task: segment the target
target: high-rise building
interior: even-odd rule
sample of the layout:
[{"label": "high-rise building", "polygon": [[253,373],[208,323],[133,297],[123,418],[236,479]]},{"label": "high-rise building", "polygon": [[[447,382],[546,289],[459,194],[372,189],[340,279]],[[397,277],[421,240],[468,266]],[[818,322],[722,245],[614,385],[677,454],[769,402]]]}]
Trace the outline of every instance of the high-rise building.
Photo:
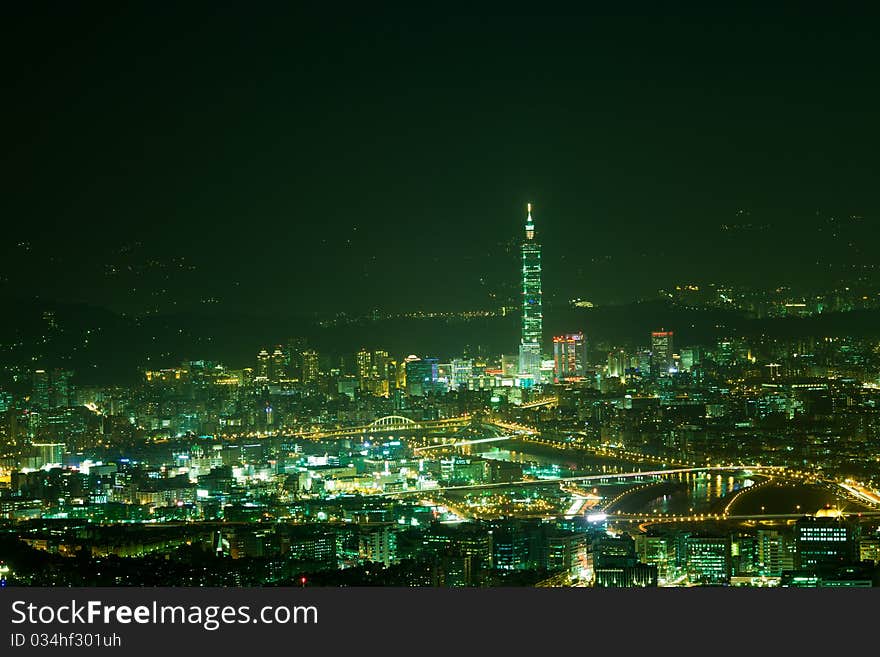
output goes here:
[{"label": "high-rise building", "polygon": [[610,377],[625,377],[629,364],[629,358],[625,350],[619,349],[608,353],[607,376]]},{"label": "high-rise building", "polygon": [[302,383],[307,384],[312,383],[317,381],[319,372],[318,361],[318,353],[314,350],[310,349],[302,352]]},{"label": "high-rise building", "polygon": [[587,535],[583,533],[558,529],[548,529],[543,532],[543,541],[540,552],[540,566],[551,572],[566,572],[570,575],[575,576],[586,558],[588,543]]},{"label": "high-rise building", "polygon": [[261,349],[257,356],[257,361],[256,376],[264,379],[268,379],[270,375],[270,360],[271,358],[269,352],[265,349]]},{"label": "high-rise building", "polygon": [[50,408],[50,381],[48,372],[42,369],[38,369],[33,373],[32,388],[31,402],[34,407],[44,410]]},{"label": "high-rise building", "polygon": [[651,565],[639,562],[636,555],[634,539],[626,535],[617,538],[601,537],[594,540],[592,546],[594,577],[594,586],[598,588],[641,587],[656,587],[658,583],[658,569],[656,565]]},{"label": "high-rise building", "polygon": [[657,376],[661,376],[668,373],[674,364],[673,359],[674,348],[673,343],[673,331],[668,331],[662,329],[651,333],[651,374]]},{"label": "high-rise building", "polygon": [[366,393],[381,396],[388,396],[393,383],[391,368],[392,362],[387,351],[382,350],[370,351],[364,348],[359,351],[355,356],[358,380],[360,389]]},{"label": "high-rise building", "polygon": [[796,567],[800,569],[808,569],[823,566],[838,566],[856,563],[859,559],[858,538],[858,526],[840,516],[828,515],[804,516],[795,523]]},{"label": "high-rise building", "polygon": [[389,379],[389,372],[391,361],[389,353],[383,350],[377,350],[372,352],[371,357],[371,377],[373,382],[372,387],[373,394],[383,396],[387,396],[390,390]]},{"label": "high-rise building", "polygon": [[407,358],[406,367],[406,382],[407,394],[414,396],[419,396],[426,395],[433,392],[442,392],[442,386],[439,380],[439,360],[436,358],[425,358],[412,361]]},{"label": "high-rise building", "polygon": [[557,382],[574,378],[581,378],[586,376],[587,346],[586,341],[582,332],[553,337],[554,355],[554,377]]},{"label": "high-rise building", "polygon": [[502,570],[521,570],[529,567],[529,538],[520,526],[511,525],[493,530],[493,560],[495,568]]},{"label": "high-rise building", "polygon": [[501,375],[508,377],[512,377],[516,376],[518,365],[518,357],[515,355],[502,355],[501,362]]},{"label": "high-rise building", "polygon": [[859,541],[859,553],[861,561],[871,561],[876,564],[880,563],[880,539],[876,536],[862,536]]},{"label": "high-rise building", "polygon": [[39,468],[45,465],[54,464],[61,465],[65,448],[65,443],[32,443],[31,447],[34,451],[35,459],[34,467]]},{"label": "high-rise building", "polygon": [[634,537],[636,555],[640,562],[655,566],[658,572],[658,578],[664,582],[672,578],[674,571],[674,542],[669,536],[650,534],[639,534]]},{"label": "high-rise building", "polygon": [[731,545],[730,536],[701,536],[693,535],[686,538],[687,571],[689,579],[692,584],[703,584],[716,585],[729,583],[731,574]]},{"label": "high-rise building", "polygon": [[528,212],[525,230],[526,236],[521,248],[522,260],[522,325],[519,358],[519,374],[531,377],[535,381],[539,381],[541,365],[543,325],[542,296],[542,283],[541,246],[535,238],[535,228],[531,214],[531,204],[528,204]]},{"label": "high-rise building", "polygon": [[71,379],[74,372],[58,369],[48,371],[40,369],[34,372],[32,382],[32,403],[37,409],[46,410],[65,408],[72,405],[72,394]]},{"label": "high-rise building", "polygon": [[451,384],[454,389],[467,388],[470,382],[473,372],[473,361],[470,359],[453,359],[452,364],[452,377]]},{"label": "high-rise building", "polygon": [[700,363],[701,358],[699,347],[692,347],[687,349],[683,349],[681,353],[681,366],[682,370],[689,371],[696,365]]},{"label": "high-rise building", "polygon": [[390,566],[395,559],[395,535],[390,525],[380,525],[364,529],[360,533],[358,539],[358,548],[359,558],[369,562],[379,563]]},{"label": "high-rise building", "polygon": [[759,574],[767,576],[780,576],[784,570],[793,570],[793,562],[784,537],[778,530],[757,530],[757,563]]},{"label": "high-rise building", "polygon": [[367,349],[363,348],[356,354],[356,361],[358,380],[363,381],[370,378],[371,374],[371,354]]},{"label": "high-rise building", "polygon": [[480,525],[459,525],[454,527],[437,523],[431,526],[423,536],[423,550],[429,554],[471,557],[478,561],[472,565],[475,569],[484,568],[491,569],[493,565],[493,533],[485,527]]},{"label": "high-rise building", "polygon": [[274,382],[280,381],[287,378],[288,373],[287,372],[286,363],[287,357],[284,353],[281,346],[279,345],[275,347],[275,348],[271,357],[270,364],[270,379]]},{"label": "high-rise building", "polygon": [[302,352],[306,350],[307,346],[307,342],[305,338],[301,337],[292,337],[287,340],[284,348],[286,370],[289,377],[300,380],[302,379]]}]

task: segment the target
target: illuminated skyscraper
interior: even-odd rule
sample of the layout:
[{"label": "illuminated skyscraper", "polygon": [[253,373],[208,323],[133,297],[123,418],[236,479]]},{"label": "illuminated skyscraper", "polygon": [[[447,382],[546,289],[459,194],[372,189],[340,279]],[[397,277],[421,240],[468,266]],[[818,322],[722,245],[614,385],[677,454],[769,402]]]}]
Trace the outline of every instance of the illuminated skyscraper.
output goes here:
[{"label": "illuminated skyscraper", "polygon": [[454,359],[452,362],[452,388],[457,389],[468,386],[473,372],[473,361],[470,359]]},{"label": "illuminated skyscraper", "polygon": [[270,355],[266,349],[261,349],[257,356],[257,362],[256,375],[264,379],[269,379],[270,370]]},{"label": "illuminated skyscraper", "polygon": [[371,352],[363,348],[356,355],[357,375],[360,389],[367,393],[379,396],[388,395],[392,386],[389,379],[392,362],[387,351],[381,350]]},{"label": "illuminated skyscraper", "polygon": [[302,353],[302,383],[307,384],[317,381],[319,373],[318,360],[318,353],[313,350],[307,350]]},{"label": "illuminated skyscraper", "polygon": [[554,375],[557,381],[586,376],[586,355],[587,347],[583,332],[553,337],[554,357]]},{"label": "illuminated skyscraper", "polygon": [[520,373],[532,377],[535,381],[539,380],[541,364],[541,350],[543,327],[541,270],[541,246],[535,238],[535,228],[531,214],[531,204],[528,204],[528,213],[526,227],[526,238],[521,247],[522,257],[522,325],[519,364]]},{"label": "illuminated skyscraper", "polygon": [[279,344],[274,350],[269,365],[270,375],[269,379],[276,382],[287,378],[286,357],[281,346]]},{"label": "illuminated skyscraper", "polygon": [[439,360],[436,358],[424,358],[406,362],[406,378],[407,394],[414,396],[421,396],[426,395],[432,392],[442,392],[439,380]]},{"label": "illuminated skyscraper", "polygon": [[289,377],[301,380],[302,376],[302,352],[306,350],[307,346],[307,342],[305,338],[301,337],[293,337],[288,339],[284,347],[286,371]]},{"label": "illuminated skyscraper", "polygon": [[371,362],[371,373],[373,380],[373,394],[378,395],[387,396],[390,390],[389,373],[391,369],[391,359],[388,352],[383,350],[377,350],[372,353]]},{"label": "illuminated skyscraper", "polygon": [[668,373],[674,364],[673,357],[674,350],[673,341],[673,331],[660,330],[651,332],[651,374],[655,376],[661,376]]},{"label": "illuminated skyscraper", "polygon": [[629,358],[627,353],[622,348],[608,353],[607,375],[610,377],[625,377],[629,364]]},{"label": "illuminated skyscraper", "polygon": [[363,348],[356,354],[357,373],[360,380],[366,379],[370,377],[371,362],[370,353],[367,349]]},{"label": "illuminated skyscraper", "polygon": [[31,399],[33,405],[37,408],[44,410],[50,408],[50,393],[51,389],[49,375],[46,370],[38,369],[33,373],[32,394]]},{"label": "illuminated skyscraper", "polygon": [[691,584],[716,585],[729,583],[731,572],[731,541],[729,535],[721,536],[705,536],[694,535],[686,537],[687,572]]},{"label": "illuminated skyscraper", "polygon": [[858,540],[859,532],[859,524],[846,521],[843,516],[835,515],[830,511],[821,511],[814,516],[804,516],[795,523],[796,568],[807,569],[827,565],[846,565],[856,563],[859,558]]},{"label": "illuminated skyscraper", "polygon": [[66,408],[71,405],[72,395],[71,379],[74,372],[60,369],[49,371],[39,369],[34,372],[31,402],[37,408],[43,410]]}]

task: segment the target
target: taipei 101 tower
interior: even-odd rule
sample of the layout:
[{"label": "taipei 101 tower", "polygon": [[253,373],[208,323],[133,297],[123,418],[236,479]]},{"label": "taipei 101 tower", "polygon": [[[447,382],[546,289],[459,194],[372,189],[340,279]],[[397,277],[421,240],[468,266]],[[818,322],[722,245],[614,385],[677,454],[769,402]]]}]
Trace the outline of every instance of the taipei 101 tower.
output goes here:
[{"label": "taipei 101 tower", "polygon": [[525,378],[531,378],[534,383],[538,383],[540,378],[542,351],[543,313],[542,312],[541,247],[535,237],[535,228],[531,213],[531,205],[529,202],[527,220],[525,230],[525,239],[521,247],[522,259],[522,316],[521,339],[519,355],[519,374]]}]

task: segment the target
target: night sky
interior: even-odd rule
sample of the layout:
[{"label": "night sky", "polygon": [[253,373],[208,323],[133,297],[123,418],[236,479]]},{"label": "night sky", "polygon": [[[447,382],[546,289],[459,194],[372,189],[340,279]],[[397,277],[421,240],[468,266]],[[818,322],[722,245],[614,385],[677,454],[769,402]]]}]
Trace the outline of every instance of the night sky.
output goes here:
[{"label": "night sky", "polygon": [[219,309],[291,312],[486,308],[517,299],[517,248],[529,200],[545,250],[545,294],[550,303],[578,296],[609,304],[653,294],[659,286],[685,280],[828,285],[877,262],[878,178],[878,61],[875,16],[836,4],[779,3],[722,9],[680,4],[628,4],[629,13],[607,13],[605,4],[559,13],[459,14],[370,3],[352,11],[295,3],[117,7],[110,3],[7,3],[3,9],[4,126],[0,294],[87,303],[127,312],[195,308],[211,300]]}]

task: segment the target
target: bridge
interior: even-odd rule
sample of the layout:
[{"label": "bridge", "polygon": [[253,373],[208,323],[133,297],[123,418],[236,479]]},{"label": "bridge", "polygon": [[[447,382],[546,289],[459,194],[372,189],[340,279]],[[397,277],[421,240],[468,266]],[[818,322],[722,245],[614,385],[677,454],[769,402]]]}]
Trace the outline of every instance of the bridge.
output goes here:
[{"label": "bridge", "polygon": [[468,426],[473,418],[468,414],[436,420],[416,421],[403,416],[393,415],[379,418],[368,424],[364,425],[323,429],[300,434],[301,438],[318,440],[328,438],[362,437],[399,431],[424,433]]},{"label": "bridge", "polygon": [[403,491],[377,493],[373,496],[388,497],[393,497],[405,495],[422,495],[461,490],[473,490],[516,486],[561,484],[576,482],[590,482],[607,483],[624,479],[634,479],[638,480],[645,477],[655,477],[686,473],[725,471],[749,471],[778,470],[778,466],[744,465],[733,465],[729,466],[709,466],[665,469],[624,473],[598,474],[567,477],[554,477],[538,479],[531,479],[503,482],[449,486],[439,486],[435,488]]},{"label": "bridge", "polygon": [[[690,514],[617,513],[605,515],[605,520],[616,522],[626,522],[644,524],[683,522],[710,522],[728,520],[757,521],[772,520],[796,520],[812,514],[804,513],[779,513],[745,514],[712,513]],[[880,511],[841,512],[841,516],[860,517],[875,517],[880,516]]]},{"label": "bridge", "polygon": [[459,447],[477,444],[496,442],[510,440],[512,436],[498,436],[489,438],[460,440],[460,441],[454,439],[448,442],[432,445],[414,448],[412,452],[417,453],[432,450],[441,449],[451,447]]},{"label": "bridge", "polygon": [[405,428],[420,428],[420,425],[415,421],[407,417],[394,415],[396,416],[386,416],[375,420],[367,426],[374,429],[393,430]]},{"label": "bridge", "polygon": [[558,405],[558,396],[549,397],[536,400],[523,404],[522,404],[517,408],[524,409],[529,409],[541,407],[546,406],[553,406]]},{"label": "bridge", "polygon": [[[710,523],[726,521],[749,521],[753,522],[774,521],[793,521],[812,514],[806,513],[727,514],[721,513],[687,514],[660,514],[646,513],[636,514],[618,513],[606,514],[602,512],[591,510],[585,514],[591,522],[628,523],[637,524],[643,532],[649,525],[663,523]],[[520,519],[535,519],[550,520],[563,517],[571,518],[567,511],[554,514],[543,513],[539,514],[517,514],[513,517]],[[880,517],[880,511],[863,511],[861,512],[841,512],[841,516],[856,518],[875,518]],[[480,520],[508,517],[502,514],[478,516]],[[448,503],[442,502],[446,507],[451,508]]]}]

